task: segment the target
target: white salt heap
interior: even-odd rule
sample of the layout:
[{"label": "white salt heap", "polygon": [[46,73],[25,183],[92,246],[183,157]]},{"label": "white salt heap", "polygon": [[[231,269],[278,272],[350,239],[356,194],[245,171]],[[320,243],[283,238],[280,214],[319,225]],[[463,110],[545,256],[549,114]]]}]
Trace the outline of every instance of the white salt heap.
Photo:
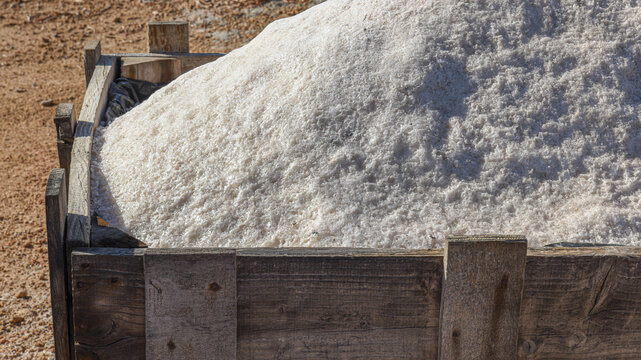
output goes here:
[{"label": "white salt heap", "polygon": [[330,0],[297,16],[273,23],[249,44],[208,65],[189,72],[104,129],[97,130],[92,164],[93,204],[99,216],[154,247],[334,246],[412,248],[439,247],[446,234],[525,233],[533,246],[559,241],[641,244],[641,6],[635,1],[520,1]]}]

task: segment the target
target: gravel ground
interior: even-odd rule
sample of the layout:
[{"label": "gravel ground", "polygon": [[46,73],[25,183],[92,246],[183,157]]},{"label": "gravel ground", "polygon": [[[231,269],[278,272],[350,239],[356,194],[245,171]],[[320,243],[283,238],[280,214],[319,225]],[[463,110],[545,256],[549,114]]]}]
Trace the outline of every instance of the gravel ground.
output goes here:
[{"label": "gravel ground", "polygon": [[84,84],[82,51],[84,43],[90,39],[101,39],[103,52],[144,52],[146,48],[146,22],[163,20],[190,20],[191,52],[227,52],[242,45],[255,36],[272,20],[296,14],[321,0],[282,1],[236,0],[154,1],[150,0],[99,2],[80,0],[54,1],[0,1],[0,159],[0,253],[0,359],[52,359],[53,349],[44,209],[44,191],[49,170],[58,166],[53,119],[56,103],[73,102],[79,110],[83,100]]}]

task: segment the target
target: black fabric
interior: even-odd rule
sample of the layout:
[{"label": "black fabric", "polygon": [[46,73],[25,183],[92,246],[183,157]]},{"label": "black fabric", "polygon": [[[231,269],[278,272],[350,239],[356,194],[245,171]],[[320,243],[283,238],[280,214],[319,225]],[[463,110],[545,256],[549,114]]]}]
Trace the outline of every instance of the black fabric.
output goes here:
[{"label": "black fabric", "polygon": [[122,77],[117,79],[110,85],[108,93],[108,102],[103,120],[102,126],[108,126],[116,118],[124,114],[151,96],[156,91],[166,84],[157,84],[145,81],[129,79]]}]

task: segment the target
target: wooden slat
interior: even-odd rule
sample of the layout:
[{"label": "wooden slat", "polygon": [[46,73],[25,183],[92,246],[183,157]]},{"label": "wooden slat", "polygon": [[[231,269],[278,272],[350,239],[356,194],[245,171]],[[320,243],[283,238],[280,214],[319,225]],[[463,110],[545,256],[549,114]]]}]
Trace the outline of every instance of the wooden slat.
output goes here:
[{"label": "wooden slat", "polygon": [[49,273],[55,350],[56,360],[66,360],[70,358],[68,296],[67,297],[66,254],[64,235],[67,205],[65,178],[65,169],[59,168],[51,171],[47,184],[45,197],[47,229]]},{"label": "wooden slat", "polygon": [[120,58],[173,58],[181,61],[181,74],[185,73],[197,67],[211,62],[225,55],[221,53],[156,53],[139,53],[135,54],[114,54],[108,55]]},{"label": "wooden slat", "polygon": [[148,22],[148,52],[153,53],[181,52],[185,53],[189,53],[189,23],[182,21],[175,21],[171,22]]},{"label": "wooden slat", "polygon": [[180,60],[175,58],[159,57],[121,57],[121,76],[132,79],[146,81],[154,83],[168,83],[182,74],[182,65]]},{"label": "wooden slat", "polygon": [[85,44],[84,51],[84,60],[85,82],[86,86],[88,89],[95,68],[101,56],[101,45],[99,40],[90,40]]},{"label": "wooden slat", "polygon": [[99,122],[106,104],[109,86],[113,80],[116,71],[115,58],[108,56],[102,56],[97,64],[85,96],[75,132],[70,170],[69,191],[69,211],[67,219],[67,236],[69,248],[90,246],[90,233],[91,229],[90,210],[90,168],[92,145],[95,129]]},{"label": "wooden slat", "polygon": [[[442,252],[364,249],[245,249],[237,251],[238,271],[238,359],[263,358],[436,358],[438,337],[440,278],[442,271]],[[641,341],[641,248],[606,247],[602,248],[577,248],[529,249],[519,325],[519,359],[638,359]],[[86,278],[92,288],[73,293],[82,300],[73,306],[82,315],[78,321],[86,328],[96,324],[91,331],[78,334],[85,354],[95,353],[105,357],[102,346],[112,349],[123,343],[124,348],[113,353],[143,357],[145,346],[143,271],[141,255],[150,249],[116,249],[92,248],[74,252],[74,265],[79,258],[98,257],[103,264],[92,270],[74,268],[74,278]],[[110,273],[135,281],[137,292],[120,290],[108,292]],[[134,344],[123,332],[139,334]],[[138,320],[122,322],[132,314],[136,314]],[[167,253],[182,251],[168,248]],[[371,350],[382,343],[382,348]],[[393,323],[402,325],[391,328]]]},{"label": "wooden slat", "polygon": [[334,255],[317,254],[315,249],[307,249],[307,256],[301,254],[273,255],[238,251],[238,359],[352,359],[434,359],[437,355],[437,338],[442,266],[442,256],[393,256],[373,251],[368,255],[340,255],[343,249],[336,250]]},{"label": "wooden slat", "polygon": [[221,250],[211,249],[179,251],[166,251],[151,249],[145,253],[144,259],[146,298],[146,346],[148,359],[236,359],[236,256],[234,250]]},{"label": "wooden slat", "polygon": [[441,305],[441,321],[439,359],[443,360],[466,359],[516,359],[518,338],[518,322],[525,270],[527,246],[526,238],[489,236],[490,237],[464,237],[448,238],[445,255],[445,277]]},{"label": "wooden slat", "polygon": [[526,275],[519,325],[519,359],[563,359],[586,360],[609,359],[641,359],[641,253],[638,248],[611,248],[561,249],[554,251],[532,251],[527,260]]},{"label": "wooden slat", "polygon": [[100,249],[100,252],[84,251],[73,251],[72,256],[73,279],[72,285],[75,338],[75,350],[77,359],[89,359],[96,360],[115,359],[113,360],[145,359],[145,303],[143,261],[142,252],[136,249]]},{"label": "wooden slat", "polygon": [[54,122],[56,126],[57,134],[57,140],[58,154],[60,167],[65,170],[66,189],[69,181],[71,160],[71,155],[74,138],[74,132],[77,120],[76,119],[74,105],[70,103],[62,103],[57,106],[54,118]]}]

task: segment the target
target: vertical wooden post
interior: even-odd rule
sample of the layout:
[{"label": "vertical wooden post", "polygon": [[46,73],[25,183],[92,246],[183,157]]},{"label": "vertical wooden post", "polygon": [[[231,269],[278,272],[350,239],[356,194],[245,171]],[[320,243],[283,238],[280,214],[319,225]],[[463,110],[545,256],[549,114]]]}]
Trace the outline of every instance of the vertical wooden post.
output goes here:
[{"label": "vertical wooden post", "polygon": [[148,249],[144,256],[146,339],[146,359],[207,359],[236,360],[237,332],[236,254],[234,250],[203,249],[178,252],[174,248],[167,251],[160,249]]},{"label": "vertical wooden post", "polygon": [[173,22],[148,22],[148,47],[150,53],[189,53],[189,23],[182,21],[175,21]]},{"label": "vertical wooden post", "polygon": [[85,44],[84,51],[84,61],[85,81],[86,87],[88,87],[94,71],[96,65],[101,55],[101,47],[100,40],[90,40]]},{"label": "vertical wooden post", "polygon": [[444,259],[445,269],[441,305],[439,360],[467,359],[491,360],[498,359],[517,359],[518,325],[525,270],[527,243],[525,237],[515,236],[482,236],[478,237],[448,237]]},{"label": "vertical wooden post", "polygon": [[74,105],[70,103],[62,103],[57,106],[54,118],[54,122],[56,126],[57,134],[57,140],[59,161],[60,167],[64,169],[65,173],[66,188],[68,188],[70,166],[71,162],[71,153],[73,145],[75,127],[77,122],[75,112]]},{"label": "vertical wooden post", "polygon": [[70,360],[70,348],[69,329],[70,321],[68,309],[70,299],[67,294],[66,259],[66,253],[64,236],[67,207],[67,200],[65,178],[65,169],[58,168],[51,171],[47,184],[45,197],[49,268],[54,340],[56,360]]}]

